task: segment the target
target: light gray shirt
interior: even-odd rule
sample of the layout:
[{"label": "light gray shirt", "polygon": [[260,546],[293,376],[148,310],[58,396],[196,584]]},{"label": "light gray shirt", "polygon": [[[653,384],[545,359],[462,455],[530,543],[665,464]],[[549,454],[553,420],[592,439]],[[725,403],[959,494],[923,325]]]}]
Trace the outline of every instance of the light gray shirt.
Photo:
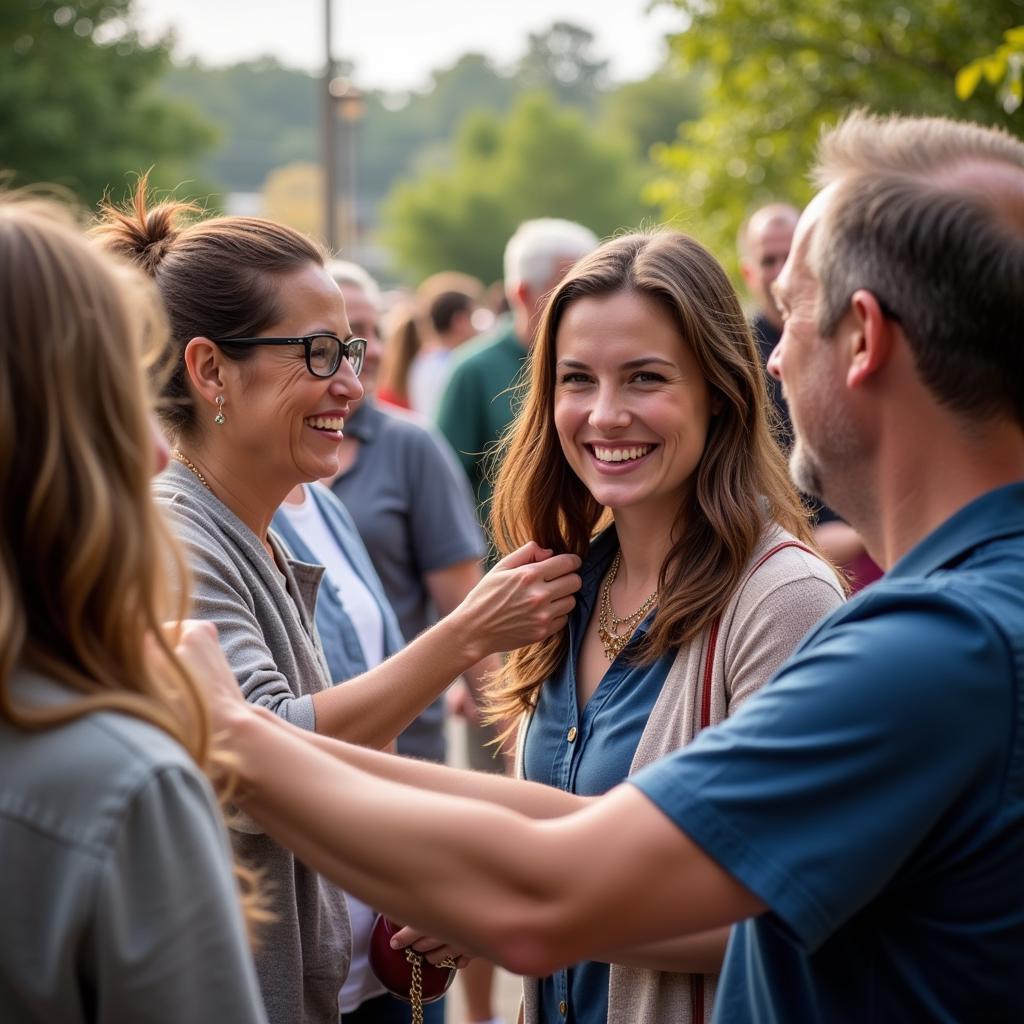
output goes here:
[{"label": "light gray shirt", "polygon": [[[226,833],[210,786],[185,751],[163,731],[137,718],[99,710],[53,727],[25,732],[0,719],[0,1009],[0,1019],[11,1024],[119,1024],[140,1020],[150,1024],[265,1024],[266,1019],[241,913]],[[17,670],[10,684],[16,703],[58,704],[72,698],[72,690],[41,676]]]},{"label": "light gray shirt", "polygon": [[[193,579],[193,615],[216,623],[220,642],[246,699],[301,727],[315,729],[312,695],[332,685],[314,623],[315,599],[324,568],[292,560],[271,532],[271,541],[284,577],[254,533],[183,465],[173,461],[154,484],[157,501],[167,512],[174,530],[187,547]],[[338,1017],[337,994],[347,974],[351,952],[351,934],[343,892],[316,874],[262,832],[252,820],[240,814],[229,819],[233,843],[244,862],[261,871],[277,921],[266,929],[255,960],[271,1024],[336,1024]]]}]

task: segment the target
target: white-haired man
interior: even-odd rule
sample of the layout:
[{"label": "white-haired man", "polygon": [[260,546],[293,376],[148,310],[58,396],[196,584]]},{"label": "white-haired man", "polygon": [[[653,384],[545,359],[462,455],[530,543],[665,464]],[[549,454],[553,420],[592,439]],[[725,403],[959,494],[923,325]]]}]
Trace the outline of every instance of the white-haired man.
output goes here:
[{"label": "white-haired man", "polygon": [[478,500],[481,517],[485,527],[491,490],[486,467],[489,453],[514,417],[513,398],[510,388],[521,372],[547,295],[575,261],[595,248],[599,241],[592,231],[577,223],[561,219],[545,218],[523,222],[506,245],[504,256],[504,284],[511,311],[490,333],[461,347],[438,411],[438,425],[462,461]]}]

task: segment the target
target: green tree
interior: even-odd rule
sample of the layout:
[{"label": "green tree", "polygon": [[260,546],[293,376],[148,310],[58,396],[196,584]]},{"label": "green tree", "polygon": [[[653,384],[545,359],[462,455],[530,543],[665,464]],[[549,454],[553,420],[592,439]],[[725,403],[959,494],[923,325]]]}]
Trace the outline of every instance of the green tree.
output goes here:
[{"label": "green tree", "polygon": [[608,61],[597,57],[593,52],[594,36],[588,29],[568,22],[556,22],[542,33],[529,33],[527,50],[516,66],[515,77],[525,90],[548,92],[559,104],[578,107],[587,111],[593,110],[600,96],[608,87]]},{"label": "green tree", "polygon": [[[109,186],[120,192],[127,173],[155,166],[151,179],[155,186],[175,186],[194,171],[194,158],[214,141],[213,129],[190,106],[161,96],[155,87],[169,64],[167,41],[144,46],[132,25],[132,0],[26,0],[0,7],[0,163],[18,185],[41,181],[63,185],[89,204],[95,202]],[[204,190],[193,183],[193,195]]]},{"label": "green tree", "polygon": [[398,183],[384,208],[384,239],[391,247],[399,267],[415,280],[444,269],[460,270],[489,281],[501,276],[501,254],[508,238],[522,220],[553,215],[579,221],[603,236],[638,224],[648,211],[639,196],[642,174],[625,141],[609,139],[587,123],[581,112],[560,108],[545,94],[524,95],[505,118],[479,113],[465,119],[458,134],[450,167],[432,169],[416,179]]},{"label": "green tree", "polygon": [[734,263],[735,233],[746,211],[769,198],[787,198],[801,204],[809,198],[808,170],[819,133],[851,107],[922,114],[940,114],[1014,126],[1009,116],[980,96],[963,103],[955,96],[954,79],[965,58],[986,52],[1003,31],[1020,22],[1024,0],[902,0],[898,5],[882,0],[744,0],[671,0],[687,14],[690,28],[674,40],[674,49],[686,66],[705,69],[709,83],[702,118],[682,127],[678,144],[655,148],[655,157],[665,173],[647,193],[667,218],[696,234],[729,263]]},{"label": "green tree", "polygon": [[676,140],[681,123],[695,120],[701,112],[701,76],[694,72],[684,73],[673,67],[658,70],[646,79],[624,84],[608,92],[602,100],[600,124],[613,136],[630,140],[638,157],[646,159],[655,145],[672,143]]},{"label": "green tree", "polygon": [[317,135],[319,82],[306,72],[286,68],[271,56],[223,67],[209,68],[194,60],[170,69],[161,83],[164,94],[196,107],[218,127],[221,143],[203,161],[202,170],[233,191],[257,191],[274,168],[296,162],[316,161],[319,157]]},{"label": "green tree", "polygon": [[382,200],[399,176],[413,172],[426,154],[436,153],[438,146],[447,157],[448,145],[461,121],[472,111],[487,111],[497,115],[509,111],[517,92],[516,81],[498,71],[486,55],[467,53],[458,58],[451,66],[434,71],[428,89],[409,94],[400,105],[393,98],[375,92],[368,99],[366,120],[359,125],[359,151],[361,192],[372,201]]}]

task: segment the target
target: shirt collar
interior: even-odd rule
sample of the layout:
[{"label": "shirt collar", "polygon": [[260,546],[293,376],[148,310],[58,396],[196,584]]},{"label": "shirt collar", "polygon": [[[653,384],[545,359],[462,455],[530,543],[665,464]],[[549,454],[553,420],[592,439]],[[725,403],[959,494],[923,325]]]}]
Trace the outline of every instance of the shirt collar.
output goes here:
[{"label": "shirt collar", "polygon": [[380,430],[385,414],[378,408],[374,399],[367,397],[360,404],[355,411],[348,416],[345,422],[344,433],[353,438],[368,444],[373,442]]},{"label": "shirt collar", "polygon": [[887,578],[925,576],[959,561],[980,545],[1004,537],[1024,534],[1024,483],[1013,483],[988,492],[958,511],[923,539],[897,562],[886,574]]},{"label": "shirt collar", "polygon": [[581,582],[584,589],[592,587],[596,590],[597,583],[601,580],[607,571],[618,546],[617,533],[613,522],[593,538],[587,551],[580,569]]}]

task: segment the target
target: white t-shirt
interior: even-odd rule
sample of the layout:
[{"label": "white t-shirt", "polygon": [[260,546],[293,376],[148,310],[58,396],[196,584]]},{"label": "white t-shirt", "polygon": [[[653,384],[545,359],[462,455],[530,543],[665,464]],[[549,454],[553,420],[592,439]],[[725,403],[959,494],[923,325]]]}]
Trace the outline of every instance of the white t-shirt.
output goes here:
[{"label": "white t-shirt", "polygon": [[326,570],[322,586],[332,586],[336,592],[357,633],[368,668],[373,668],[384,660],[384,628],[382,614],[375,598],[356,572],[332,534],[317,505],[304,490],[304,501],[300,506],[286,502],[280,508],[297,532]]},{"label": "white t-shirt", "polygon": [[432,422],[434,421],[439,405],[452,370],[452,351],[447,349],[439,349],[416,355],[410,366],[408,378],[408,392],[412,409]]},{"label": "white t-shirt", "polygon": [[[281,510],[326,570],[322,585],[334,588],[357,633],[368,668],[373,668],[384,660],[384,632],[383,619],[376,600],[354,569],[335,539],[317,505],[304,490],[304,501],[299,505],[284,502]],[[352,935],[352,954],[349,974],[339,994],[339,1003],[342,1014],[351,1013],[366,1000],[383,993],[384,989],[370,970],[368,962],[369,937],[376,914],[374,910],[346,892]]]}]

